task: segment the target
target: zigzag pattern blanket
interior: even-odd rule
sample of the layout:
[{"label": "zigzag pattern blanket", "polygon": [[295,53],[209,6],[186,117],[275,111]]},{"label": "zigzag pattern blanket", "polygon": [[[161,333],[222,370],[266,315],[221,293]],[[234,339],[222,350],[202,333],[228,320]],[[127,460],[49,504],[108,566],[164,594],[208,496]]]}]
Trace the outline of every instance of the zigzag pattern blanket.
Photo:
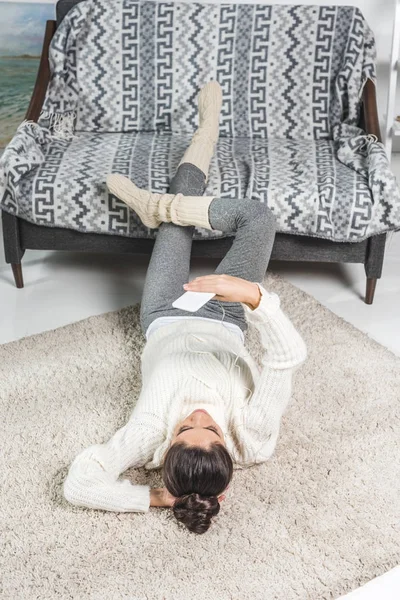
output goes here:
[{"label": "zigzag pattern blanket", "polygon": [[[110,172],[122,172],[140,186],[159,192],[167,191],[170,181],[198,123],[197,98],[200,87],[213,78],[220,82],[223,92],[220,137],[212,162],[205,194],[228,197],[246,197],[267,203],[277,216],[278,231],[354,243],[383,232],[400,229],[400,192],[381,143],[358,127],[361,94],[367,79],[375,80],[375,48],[373,36],[360,11],[352,7],[282,6],[153,2],[146,0],[83,0],[70,11],[57,30],[50,47],[51,79],[38,123],[22,122],[0,160],[0,208],[36,224],[133,237],[155,237],[156,231],[145,228],[135,214],[105,188],[105,177]],[[222,233],[198,229],[194,238],[223,237]]]}]

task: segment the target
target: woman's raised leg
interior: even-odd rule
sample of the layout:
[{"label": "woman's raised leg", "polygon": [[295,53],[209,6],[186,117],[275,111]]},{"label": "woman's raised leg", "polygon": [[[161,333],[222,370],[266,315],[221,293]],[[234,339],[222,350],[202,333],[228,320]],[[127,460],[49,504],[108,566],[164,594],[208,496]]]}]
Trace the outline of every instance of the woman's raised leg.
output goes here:
[{"label": "woman's raised leg", "polygon": [[[160,228],[158,236],[164,232],[158,240],[160,245],[154,248],[148,282],[145,287],[144,305],[146,312],[142,322],[145,328],[156,316],[187,315],[186,312],[172,308],[172,301],[183,293],[183,283],[188,281],[190,270],[190,255],[194,225],[203,226],[235,235],[232,245],[216,269],[215,273],[226,274],[261,283],[266,273],[275,237],[276,227],[276,218],[266,204],[250,199],[237,199],[187,196],[176,197],[177,209],[174,214],[177,220],[164,223]],[[196,312],[196,316],[212,318],[237,324],[243,331],[248,328],[242,304],[212,300]],[[163,294],[159,290],[161,280],[166,285]],[[174,223],[177,229],[163,229]],[[172,191],[170,197],[171,202],[175,202]],[[194,215],[193,210],[196,206],[198,214]],[[159,298],[155,297],[158,290]]]},{"label": "woman's raised leg", "polygon": [[214,198],[209,207],[209,221],[212,229],[235,234],[232,246],[216,268],[215,273],[224,273],[251,281],[261,282],[266,272],[271,254],[275,236],[276,226],[276,218],[274,214],[265,203],[249,199],[241,200],[242,199]]},{"label": "woman's raised leg", "polygon": [[[164,222],[159,227],[146,277],[141,306],[141,324],[144,334],[152,321],[158,317],[169,315],[188,315],[183,311],[172,308],[172,302],[184,292],[183,286],[189,279],[191,249],[194,226],[183,227],[171,222]],[[169,189],[170,194],[182,194],[186,196],[201,196],[205,188],[210,163],[218,137],[218,129],[219,115],[222,103],[222,89],[216,81],[211,81],[202,88],[198,98],[199,110],[199,126],[180,162]],[[118,176],[114,182],[115,193],[126,201],[128,198],[135,200],[130,192],[132,189],[137,190],[132,182],[125,180],[119,181]],[[150,214],[148,226],[157,226],[158,220],[154,220]],[[142,201],[146,201],[150,195],[146,191],[141,197]],[[134,202],[131,206],[138,211],[141,205]],[[111,176],[111,185],[116,177]],[[169,213],[167,208],[163,214]]]},{"label": "woman's raised leg", "polygon": [[[112,192],[138,213],[143,222],[150,227],[159,227],[157,237],[146,278],[141,311],[142,328],[144,332],[152,321],[159,316],[172,315],[187,315],[187,313],[172,308],[172,302],[183,293],[183,284],[188,281],[190,269],[190,256],[194,226],[218,230],[235,235],[232,246],[218,266],[215,273],[223,273],[253,281],[261,282],[266,272],[275,236],[275,217],[265,204],[253,200],[225,199],[203,196],[210,162],[218,136],[218,118],[222,100],[221,88],[217,82],[210,82],[202,90],[199,96],[199,109],[200,125],[182,159],[168,194],[159,194],[140,189],[125,177],[115,174],[108,176],[107,183]],[[244,330],[247,326],[242,305],[238,303],[225,303],[217,301],[210,301],[195,314],[225,320],[238,324]]]},{"label": "woman's raised leg", "polygon": [[[275,216],[265,203],[249,199],[214,198],[211,202],[208,209],[208,220],[212,229],[235,234],[232,245],[215,270],[215,274],[225,274],[256,282],[261,283],[266,273],[271,254],[276,232],[276,220]],[[211,300],[196,313],[199,316],[221,319],[237,324],[243,331],[248,327],[243,308],[242,303],[223,302]]]},{"label": "woman's raised leg", "polygon": [[[172,302],[184,293],[183,284],[189,281],[191,251],[194,226],[183,227],[170,222],[160,224],[146,275],[144,289],[141,304],[141,311],[140,316],[143,333],[145,333],[148,327],[153,320],[167,313],[171,316],[171,309],[177,315],[186,313],[172,308]],[[200,195],[204,192],[206,176],[199,168],[189,163],[184,163],[179,166],[170,186],[170,193],[182,193],[186,195]]]}]

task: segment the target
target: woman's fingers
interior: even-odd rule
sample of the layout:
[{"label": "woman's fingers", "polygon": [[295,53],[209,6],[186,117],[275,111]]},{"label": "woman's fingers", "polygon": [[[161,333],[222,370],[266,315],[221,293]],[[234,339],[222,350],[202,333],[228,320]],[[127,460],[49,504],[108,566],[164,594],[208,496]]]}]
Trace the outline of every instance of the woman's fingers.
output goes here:
[{"label": "woman's fingers", "polygon": [[232,302],[240,300],[242,294],[243,280],[236,277],[225,274],[214,274],[206,276],[198,277],[183,286],[186,291],[203,292],[207,292],[214,293],[216,300]]},{"label": "woman's fingers", "polygon": [[222,275],[213,274],[209,275],[197,277],[187,283],[190,284],[196,284],[206,282],[215,282],[222,279]]},{"label": "woman's fingers", "polygon": [[214,274],[212,275],[198,277],[183,286],[185,290],[190,291],[215,292],[221,292],[223,288],[226,288],[226,286],[229,282],[228,280],[229,276],[225,275]]},{"label": "woman's fingers", "polygon": [[185,290],[190,291],[216,292],[217,284],[216,280],[204,279],[194,280],[183,286]]},{"label": "woman's fingers", "polygon": [[186,284],[183,286],[185,290],[211,292],[215,291],[216,285],[218,285],[214,282],[191,282],[190,284]]},{"label": "woman's fingers", "polygon": [[259,289],[256,283],[237,277],[225,274],[214,274],[205,276],[197,277],[182,287],[187,291],[214,293],[216,300],[231,302],[241,302],[257,306],[257,302],[252,302],[257,298],[259,302],[260,294]]}]

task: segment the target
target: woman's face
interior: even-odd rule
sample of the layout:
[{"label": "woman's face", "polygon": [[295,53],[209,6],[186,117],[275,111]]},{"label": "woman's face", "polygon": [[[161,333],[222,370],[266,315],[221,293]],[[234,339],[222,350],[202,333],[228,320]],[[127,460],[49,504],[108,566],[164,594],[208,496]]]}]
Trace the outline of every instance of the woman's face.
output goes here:
[{"label": "woman's face", "polygon": [[213,442],[221,443],[226,446],[222,430],[219,426],[206,411],[197,409],[190,414],[182,421],[178,422],[174,430],[171,441],[171,445],[176,442],[183,441],[190,445],[201,446],[207,448]]}]

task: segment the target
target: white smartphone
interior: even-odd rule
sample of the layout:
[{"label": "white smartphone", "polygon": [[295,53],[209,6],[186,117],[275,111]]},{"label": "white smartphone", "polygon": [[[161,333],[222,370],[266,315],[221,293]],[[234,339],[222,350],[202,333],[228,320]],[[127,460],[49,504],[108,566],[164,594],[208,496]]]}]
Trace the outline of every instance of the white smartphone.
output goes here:
[{"label": "white smartphone", "polygon": [[174,301],[171,305],[176,308],[191,312],[195,312],[201,308],[205,304],[215,296],[215,293],[202,292],[198,292],[188,291]]}]

